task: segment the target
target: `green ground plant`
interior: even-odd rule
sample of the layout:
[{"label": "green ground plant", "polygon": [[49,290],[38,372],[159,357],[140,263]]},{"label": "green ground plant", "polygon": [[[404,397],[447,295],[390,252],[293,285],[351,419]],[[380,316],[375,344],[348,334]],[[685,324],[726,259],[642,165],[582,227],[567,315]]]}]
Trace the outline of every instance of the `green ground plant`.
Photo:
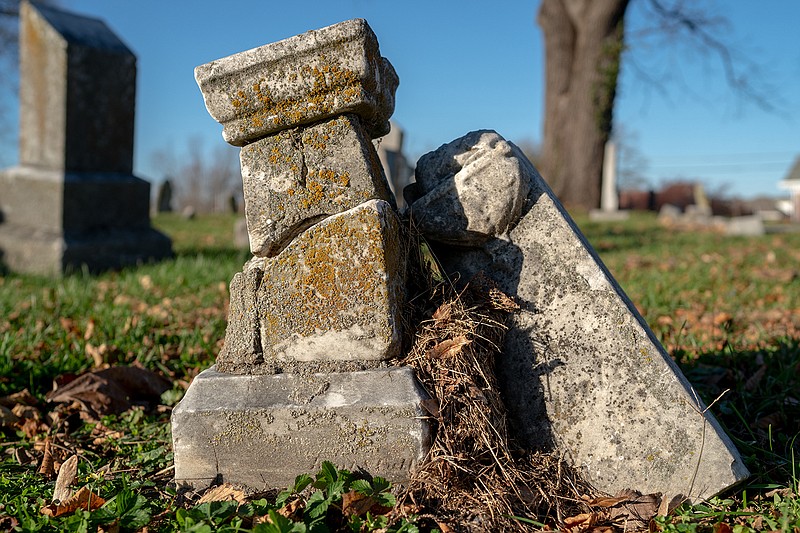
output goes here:
[{"label": "green ground plant", "polygon": [[[225,332],[228,283],[249,255],[232,247],[233,217],[225,214],[186,220],[178,215],[159,215],[153,223],[174,239],[175,259],[94,276],[79,271],[59,280],[7,273],[0,277],[0,397],[4,398],[0,474],[0,530],[33,531],[135,531],[145,527],[150,531],[320,531],[324,528],[357,531],[427,531],[424,520],[392,523],[379,509],[393,505],[389,481],[359,477],[328,464],[314,477],[307,475],[286,491],[248,500],[199,503],[196,496],[178,494],[169,486],[172,464],[169,412],[193,377],[213,363]],[[800,233],[783,232],[757,237],[729,237],[709,231],[665,231],[652,216],[640,215],[622,223],[599,224],[577,219],[587,238],[706,402],[719,398],[712,409],[739,448],[753,474],[747,483],[716,499],[693,506],[685,505],[651,523],[653,531],[798,531],[800,520],[798,489],[800,453]],[[158,401],[94,419],[82,417],[77,406],[48,404],[45,396],[64,378],[109,365],[136,366],[164,375],[173,384]],[[53,457],[79,456],[75,487],[85,486],[107,502],[100,509],[50,517],[40,511],[52,502],[55,477],[42,472],[41,462],[48,439]],[[372,511],[343,517],[343,495],[349,493],[376,500]],[[291,502],[302,501],[297,517],[285,510]],[[530,517],[557,528],[556,517]],[[30,392],[22,402],[20,392]]]}]

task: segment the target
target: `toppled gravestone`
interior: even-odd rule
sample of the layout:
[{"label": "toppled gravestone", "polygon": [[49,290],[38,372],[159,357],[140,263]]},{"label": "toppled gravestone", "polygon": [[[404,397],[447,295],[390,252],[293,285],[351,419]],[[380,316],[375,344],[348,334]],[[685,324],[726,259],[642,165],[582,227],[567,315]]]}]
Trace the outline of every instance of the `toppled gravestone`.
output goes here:
[{"label": "toppled gravestone", "polygon": [[21,2],[20,7],[20,125],[19,166],[0,171],[0,259],[12,270],[41,274],[57,275],[86,266],[91,271],[99,271],[171,256],[171,241],[151,227],[149,218],[150,184],[132,174],[133,158],[136,58],[123,42],[101,21],[30,2]]},{"label": "toppled gravestone", "polygon": [[[435,244],[434,250],[448,272],[466,281],[481,270],[495,280],[503,291],[516,298],[524,310],[513,317],[497,368],[509,414],[521,439],[531,448],[556,447],[566,452],[596,488],[613,494],[624,488],[686,496],[695,501],[709,497],[749,476],[736,448],[705,407],[544,181],[518,148],[492,131],[475,131],[419,159],[416,185],[410,192],[412,219]],[[486,198],[495,184],[506,189]]]},{"label": "toppled gravestone", "polygon": [[223,137],[232,144],[240,145],[247,229],[253,257],[231,281],[231,302],[224,346],[214,367],[198,376],[172,414],[176,482],[200,489],[217,479],[258,489],[289,486],[298,474],[317,470],[323,460],[335,460],[340,467],[368,469],[372,474],[404,480],[427,452],[432,437],[419,403],[427,398],[409,368],[386,368],[384,361],[399,354],[402,335],[401,311],[405,302],[405,244],[389,190],[371,139],[388,131],[398,79],[390,63],[380,56],[377,39],[365,21],[355,19],[199,66],[195,73],[210,114],[224,125]]}]

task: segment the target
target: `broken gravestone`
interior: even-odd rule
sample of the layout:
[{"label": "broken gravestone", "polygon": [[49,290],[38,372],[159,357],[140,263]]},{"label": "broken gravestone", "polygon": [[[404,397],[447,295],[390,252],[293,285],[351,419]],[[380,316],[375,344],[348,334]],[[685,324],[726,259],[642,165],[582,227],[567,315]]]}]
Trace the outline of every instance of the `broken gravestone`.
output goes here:
[{"label": "broken gravestone", "polygon": [[0,257],[11,270],[45,274],[57,274],[86,265],[92,272],[171,256],[171,243],[167,237],[151,228],[149,217],[150,183],[132,175],[136,62],[135,56],[102,21],[73,14],[50,7],[22,2],[20,14],[20,165],[0,173]]},{"label": "broken gravestone", "polygon": [[417,166],[417,184],[410,190],[412,219],[425,236],[435,242],[434,250],[448,272],[465,282],[481,270],[495,280],[503,291],[516,298],[523,311],[513,317],[497,367],[510,417],[524,443],[530,447],[562,449],[595,487],[613,494],[625,488],[685,496],[695,501],[709,497],[749,476],[736,448],[690,386],[544,181],[518,148],[492,131],[475,131],[422,157]]},{"label": "broken gravestone", "polygon": [[364,20],[351,20],[202,65],[195,73],[210,114],[224,125],[223,136],[229,143],[240,146],[247,230],[253,258],[233,277],[226,340],[215,367],[204,372],[194,381],[172,415],[176,482],[200,489],[217,479],[258,489],[289,486],[298,474],[317,470],[323,460],[398,480],[404,480],[428,451],[431,435],[419,403],[427,398],[409,368],[387,368],[384,362],[400,353],[402,334],[401,312],[405,301],[405,246],[389,189],[371,139],[387,132],[398,79],[387,59],[381,58],[376,37]]}]

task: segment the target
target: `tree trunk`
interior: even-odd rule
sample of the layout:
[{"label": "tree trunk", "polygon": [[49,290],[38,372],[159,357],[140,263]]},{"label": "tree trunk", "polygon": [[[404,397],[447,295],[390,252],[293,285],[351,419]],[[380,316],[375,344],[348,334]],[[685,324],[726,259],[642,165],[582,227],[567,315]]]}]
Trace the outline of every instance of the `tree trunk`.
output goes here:
[{"label": "tree trunk", "polygon": [[536,20],[543,31],[545,44],[545,114],[542,153],[542,174],[561,201],[570,207],[599,208],[604,146],[610,135],[620,58],[623,47],[623,21],[629,0],[542,0]]}]

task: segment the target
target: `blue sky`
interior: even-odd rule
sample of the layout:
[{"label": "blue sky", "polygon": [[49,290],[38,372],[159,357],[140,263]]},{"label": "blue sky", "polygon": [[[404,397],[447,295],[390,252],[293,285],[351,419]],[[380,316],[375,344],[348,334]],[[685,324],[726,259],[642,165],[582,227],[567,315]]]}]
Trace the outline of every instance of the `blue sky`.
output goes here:
[{"label": "blue sky", "polygon": [[[60,0],[62,8],[103,19],[138,56],[138,74],[135,173],[158,184],[164,171],[154,166],[152,154],[158,149],[173,149],[179,157],[187,149],[188,139],[199,139],[208,153],[222,143],[221,128],[207,113],[192,74],[196,65],[350,18],[366,18],[379,38],[382,54],[390,60],[401,78],[394,119],[406,132],[406,150],[413,159],[474,129],[491,128],[510,140],[540,142],[543,116],[543,43],[535,18],[538,1],[479,2],[468,0],[387,2],[382,0],[303,1],[284,2],[245,0],[226,2],[206,0]],[[743,52],[760,64],[751,79],[769,84],[777,90],[767,93],[781,111],[771,114],[731,93],[715,60],[673,45],[632,49],[628,54],[639,64],[673,73],[666,96],[646,83],[624,62],[616,118],[647,165],[641,169],[652,184],[675,178],[700,179],[713,189],[722,189],[732,195],[783,194],[777,187],[800,151],[800,4],[797,0],[729,1],[709,2],[709,12],[725,15],[731,23],[724,33],[736,53]],[[641,27],[647,24],[638,10],[631,9],[629,27]],[[15,147],[5,146],[0,153],[5,164],[16,162]]]}]

